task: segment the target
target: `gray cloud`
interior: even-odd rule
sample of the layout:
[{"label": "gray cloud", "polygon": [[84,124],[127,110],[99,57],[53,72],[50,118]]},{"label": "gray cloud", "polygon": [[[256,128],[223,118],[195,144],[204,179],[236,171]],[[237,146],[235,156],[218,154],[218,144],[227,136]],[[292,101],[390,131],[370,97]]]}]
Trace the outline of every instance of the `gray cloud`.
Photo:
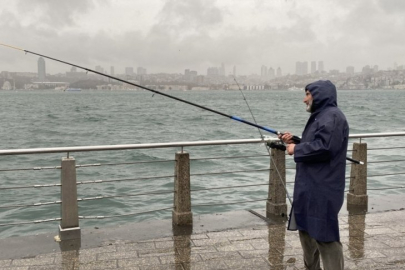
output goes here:
[{"label": "gray cloud", "polygon": [[[337,68],[344,70],[347,65],[355,65],[357,70],[367,64],[378,64],[384,68],[394,63],[405,64],[403,43],[405,38],[402,33],[405,28],[405,18],[402,14],[405,8],[402,0],[363,0],[355,1],[309,0],[305,3],[292,0],[273,2],[257,0],[243,4],[251,9],[247,12],[241,12],[229,5],[239,5],[238,1],[230,2],[192,0],[188,1],[172,0],[161,2],[160,10],[153,15],[153,24],[144,25],[141,16],[136,16],[120,31],[108,31],[100,27],[98,31],[87,32],[79,25],[95,10],[106,5],[111,9],[115,7],[108,1],[97,2],[88,0],[57,1],[33,0],[23,2],[29,6],[22,7],[22,0],[17,3],[18,12],[6,9],[1,11],[0,30],[2,34],[2,42],[23,46],[27,49],[59,58],[92,68],[98,64],[107,68],[111,65],[115,66],[117,72],[122,72],[125,66],[144,66],[151,72],[182,72],[187,68],[194,69],[203,74],[209,66],[219,66],[223,61],[227,66],[229,72],[234,64],[241,73],[259,73],[262,64],[275,68],[279,66],[285,71],[294,72],[295,61],[325,61],[326,69]],[[36,58],[22,56],[1,47],[0,53],[1,59],[0,70],[36,70]],[[48,62],[49,70],[67,71],[69,67]],[[119,20],[119,18],[91,23],[97,25]],[[133,9],[130,14],[139,14],[140,10]],[[281,16],[277,16],[278,8],[284,12]],[[31,18],[30,11],[37,10]],[[143,14],[144,18],[150,14]]]},{"label": "gray cloud", "polygon": [[388,15],[394,13],[399,13],[403,15],[405,11],[405,2],[401,0],[377,0],[377,3]]},{"label": "gray cloud", "polygon": [[[17,6],[18,10],[23,16],[28,15],[31,13],[36,12],[39,16],[34,20],[32,24],[37,27],[46,26],[53,28],[56,28],[66,26],[71,26],[76,24],[75,15],[79,14],[83,14],[89,12],[91,8],[95,8],[95,4],[93,0],[76,0],[60,1],[38,0],[29,0],[31,1],[17,0]],[[106,0],[99,0],[98,3],[101,4],[106,2]]]}]

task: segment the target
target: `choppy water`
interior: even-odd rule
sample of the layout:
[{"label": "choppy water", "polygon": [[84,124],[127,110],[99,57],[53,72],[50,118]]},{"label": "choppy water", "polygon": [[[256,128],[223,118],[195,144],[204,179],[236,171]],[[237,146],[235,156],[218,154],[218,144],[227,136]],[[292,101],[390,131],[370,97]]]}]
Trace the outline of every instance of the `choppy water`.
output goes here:
[{"label": "choppy water", "polygon": [[[2,125],[0,132],[0,149],[125,144],[209,140],[259,138],[258,131],[251,127],[179,102],[143,91],[89,91],[78,92],[34,91],[0,92],[0,117]],[[377,91],[338,91],[339,106],[347,116],[352,134],[405,131],[405,91],[381,90]],[[259,124],[283,131],[288,130],[298,135],[302,132],[308,116],[302,103],[303,91],[246,91],[245,95]],[[165,194],[96,200],[79,203],[81,216],[115,215],[171,207],[173,194]],[[78,169],[78,181],[83,181],[146,177],[173,174],[173,160],[161,164],[113,165]],[[231,115],[236,115],[252,122],[250,113],[239,91],[172,91],[167,93]],[[173,177],[149,181],[129,181],[78,186],[79,198],[101,196],[144,193],[148,191],[171,191],[173,187]],[[176,150],[172,149],[97,152],[89,153],[74,153],[77,164],[114,163],[173,159]],[[224,189],[192,193],[193,204],[210,204],[251,200],[266,199],[267,186],[239,189]],[[196,160],[191,163],[191,174],[222,171],[262,169],[268,167],[268,156],[246,159]],[[235,185],[264,184],[269,180],[266,172],[197,176],[192,177],[192,189]],[[0,171],[0,187],[60,183],[60,170]],[[57,201],[59,197],[60,187],[49,188],[0,190],[0,206]],[[60,217],[59,205],[37,207],[11,208],[0,208],[0,224]],[[266,149],[260,145],[245,145],[241,146],[203,147],[186,149],[192,158],[244,155],[266,155]],[[60,166],[61,154],[42,155],[0,156],[0,169]],[[56,231],[58,222],[0,227],[0,237]],[[80,220],[82,227],[111,225],[140,220],[166,218],[172,216],[169,210],[142,215],[102,220]],[[193,211],[197,214],[264,207],[264,202],[205,207],[194,207]],[[373,150],[368,161],[405,159],[404,149]],[[402,185],[404,176],[369,177],[369,187],[373,188]],[[402,163],[380,163],[369,165],[369,175],[404,171]],[[374,147],[405,146],[405,137],[371,139],[365,140]],[[405,193],[404,189],[376,191],[379,195]],[[293,181],[294,171],[288,171],[287,181]],[[288,188],[292,193],[292,184]]]}]

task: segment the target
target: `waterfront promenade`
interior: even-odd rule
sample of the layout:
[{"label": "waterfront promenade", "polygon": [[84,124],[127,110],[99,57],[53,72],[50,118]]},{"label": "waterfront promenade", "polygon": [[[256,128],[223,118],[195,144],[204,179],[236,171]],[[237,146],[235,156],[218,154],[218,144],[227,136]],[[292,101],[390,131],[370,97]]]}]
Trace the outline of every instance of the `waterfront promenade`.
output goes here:
[{"label": "waterfront promenade", "polygon": [[[60,182],[40,186],[45,188],[61,186],[60,201],[31,204],[5,204],[3,208],[30,209],[34,206],[60,204],[61,217],[47,220],[38,211],[25,220],[15,222],[2,220],[1,226],[7,226],[33,235],[0,239],[0,269],[11,270],[83,269],[185,269],[304,269],[300,244],[297,232],[286,231],[286,214],[289,206],[282,183],[287,183],[285,152],[273,149],[271,153],[271,162],[269,167],[254,169],[268,173],[269,181],[264,183],[252,183],[248,185],[220,183],[224,185],[191,188],[191,180],[195,181],[202,174],[222,175],[228,173],[240,173],[245,171],[212,170],[206,167],[204,173],[191,171],[190,162],[198,162],[198,158],[191,159],[188,152],[183,151],[183,147],[256,143],[263,142],[257,138],[248,140],[187,142],[180,143],[48,148],[40,149],[13,149],[0,151],[1,155],[23,155],[32,154],[67,153],[67,157],[62,158],[61,167],[34,167],[35,172],[44,169],[60,170]],[[378,152],[377,158],[372,154],[369,163],[373,166],[383,162],[385,170],[378,169],[368,176],[368,163],[367,144],[354,142],[351,150],[353,159],[364,161],[366,165],[350,164],[345,202],[357,208],[343,206],[339,216],[342,242],[344,249],[346,269],[405,269],[405,202],[402,191],[404,187],[401,175],[405,174],[398,162],[404,162],[398,157],[392,160]],[[123,178],[85,181],[76,179],[76,170],[85,167],[103,165],[80,163],[76,165],[69,153],[87,151],[111,151],[147,149],[148,148],[181,147],[175,154],[173,181],[174,190],[163,191],[173,197],[173,206],[141,212],[137,209],[110,208],[102,215],[93,216],[88,214],[100,213],[101,203],[95,203],[86,214],[86,209],[82,204],[79,212],[78,203],[100,199],[119,197],[127,198],[140,195],[148,195],[156,201],[157,190],[150,190],[146,193],[123,192],[114,186],[115,196],[95,197],[77,196],[77,186],[81,187],[84,183],[98,185],[104,182],[137,181],[143,178]],[[237,194],[235,200],[229,200],[229,194],[212,192],[219,201],[205,195],[203,203],[195,203],[195,195],[200,191],[248,187],[252,186],[268,186],[267,197],[257,195],[262,206],[253,207],[252,203],[256,201]],[[172,219],[150,219],[141,222],[129,217],[157,211],[168,211],[165,216],[172,214]],[[238,211],[215,211],[215,205],[224,205],[224,200],[239,205]],[[35,227],[44,221],[52,225],[46,234],[35,235]],[[379,177],[379,183],[388,184],[367,188],[367,178]],[[22,189],[37,189],[37,186],[20,185],[1,187],[5,190]],[[197,207],[212,207],[211,215],[197,215]],[[386,137],[388,134],[359,134],[351,138],[363,138]],[[104,221],[108,218],[115,218],[116,226],[108,227]],[[368,195],[367,190],[386,190],[383,194],[376,192]],[[36,199],[43,198],[45,191],[31,196]],[[151,162],[142,160],[129,163],[137,167],[142,162]],[[396,179],[394,184],[384,177],[388,175]],[[393,133],[389,136],[404,136],[404,133]],[[381,150],[378,146],[369,150]],[[388,161],[394,164],[387,168]],[[192,192],[194,201],[190,201]],[[16,169],[10,169],[15,174]],[[105,165],[119,165],[113,163]]]},{"label": "waterfront promenade", "polygon": [[[0,269],[14,270],[95,269],[135,269],[139,270],[156,269],[304,269],[301,249],[297,233],[286,231],[285,219],[278,217],[264,219],[245,210],[223,214],[196,216],[193,227],[172,227],[171,220],[158,220],[124,225],[111,228],[83,229],[81,241],[59,243],[54,240],[55,233],[34,236],[16,237],[0,240]],[[373,212],[365,214],[361,212],[345,212],[340,215],[341,239],[344,249],[346,269],[405,269],[405,208],[394,210]],[[261,216],[265,212],[255,211]]]}]

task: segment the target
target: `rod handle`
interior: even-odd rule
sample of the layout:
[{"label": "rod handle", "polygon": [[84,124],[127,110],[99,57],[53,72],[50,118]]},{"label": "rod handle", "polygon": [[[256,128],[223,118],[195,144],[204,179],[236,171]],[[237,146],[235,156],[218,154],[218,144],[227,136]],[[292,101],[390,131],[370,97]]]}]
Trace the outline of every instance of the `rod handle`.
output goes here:
[{"label": "rod handle", "polygon": [[293,135],[292,139],[294,143],[295,144],[299,144],[301,142],[301,138],[295,135]]}]

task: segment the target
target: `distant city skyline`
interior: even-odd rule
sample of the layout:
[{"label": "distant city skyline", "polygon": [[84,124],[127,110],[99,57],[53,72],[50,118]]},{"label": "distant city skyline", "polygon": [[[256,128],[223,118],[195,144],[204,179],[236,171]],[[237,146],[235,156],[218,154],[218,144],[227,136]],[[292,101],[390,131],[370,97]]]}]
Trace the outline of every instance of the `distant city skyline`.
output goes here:
[{"label": "distant city skyline", "polygon": [[[258,75],[263,79],[271,79],[283,76],[283,72],[281,66],[276,69],[262,65],[259,73],[243,74],[236,74],[236,66],[233,66],[232,71],[226,74],[226,66],[222,62],[220,67],[208,67],[205,73],[200,73],[197,71],[189,69],[190,68],[185,69],[183,73],[179,72],[174,72],[172,73],[184,74],[187,78],[194,77],[198,75],[211,76],[225,76],[232,75],[234,76],[241,75],[245,76],[250,75]],[[295,64],[295,72],[289,75],[303,75],[318,72],[325,72],[324,61],[312,61],[310,62],[306,61],[302,62],[298,61]],[[357,69],[353,66],[348,66],[343,70],[333,69],[328,71],[333,73],[338,72],[353,74],[357,71],[367,72],[368,70],[379,71],[379,65],[366,65],[361,68]],[[129,76],[138,75],[147,75],[147,69],[143,67],[136,67],[136,73],[134,67],[125,67],[124,71],[117,74],[124,74]],[[45,78],[46,72],[46,63],[43,57],[39,57],[37,61],[38,64],[37,69],[38,77],[40,80]],[[110,74],[107,70],[100,66],[94,66],[95,71],[115,76],[115,66],[110,66]],[[403,65],[399,66],[395,63],[395,69],[404,69]],[[70,68],[70,72],[76,72],[77,68],[75,67]],[[309,70],[309,62],[311,66]]]},{"label": "distant city skyline", "polygon": [[[85,72],[74,66],[64,73],[50,74],[46,72],[46,55],[37,59],[37,72],[14,72],[0,71],[0,90],[27,89],[50,89],[61,90],[66,89],[71,85],[77,88],[94,89],[125,90],[132,89],[134,85],[123,81],[129,81],[155,89],[166,90],[205,90],[214,89],[237,90],[241,86],[246,90],[296,90],[302,88],[310,81],[328,79],[333,81],[339,89],[405,89],[405,82],[404,78],[405,72],[404,66],[395,65],[396,70],[380,70],[378,65],[367,65],[357,72],[353,66],[347,66],[345,71],[341,72],[336,69],[325,71],[324,61],[311,61],[311,69],[308,71],[308,61],[296,62],[296,74],[284,76],[281,67],[276,69],[262,65],[260,74],[244,75],[238,75],[234,66],[232,70],[232,75],[226,75],[226,67],[224,63],[217,67],[208,67],[205,75],[199,74],[196,70],[185,69],[183,73],[148,73],[147,68],[137,67],[135,72],[134,67],[125,67],[125,74],[115,74],[115,66],[110,66],[110,74],[118,78],[115,80],[97,73],[108,74],[107,69],[99,65],[94,68],[94,73],[87,67]],[[238,83],[234,82],[237,76]]]}]

